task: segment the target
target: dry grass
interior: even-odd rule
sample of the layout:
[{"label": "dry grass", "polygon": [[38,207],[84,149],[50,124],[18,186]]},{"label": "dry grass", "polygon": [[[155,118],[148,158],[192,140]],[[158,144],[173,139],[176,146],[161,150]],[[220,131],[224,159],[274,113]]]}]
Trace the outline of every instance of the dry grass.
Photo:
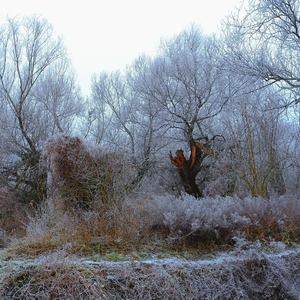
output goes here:
[{"label": "dry grass", "polygon": [[[33,257],[57,249],[65,249],[70,254],[76,254],[80,256],[95,255],[93,254],[102,255],[112,251],[124,252],[133,251],[146,244],[150,230],[150,217],[143,207],[136,205],[130,205],[124,201],[122,206],[111,206],[109,210],[99,211],[88,211],[82,210],[66,211],[58,209],[57,205],[50,201],[39,214],[31,217],[26,229],[26,235],[10,245],[10,250],[13,256]],[[62,201],[57,201],[58,205]]]},{"label": "dry grass", "polygon": [[101,294],[101,288],[94,285],[92,280],[89,280],[89,276],[93,275],[90,270],[78,267],[62,256],[62,252],[58,251],[51,255],[42,257],[35,261],[34,266],[21,267],[19,270],[11,270],[11,274],[5,279],[5,283],[2,287],[0,295],[6,299],[102,299]]},{"label": "dry grass", "polygon": [[[24,259],[22,266],[7,267],[9,263],[1,262],[0,295],[3,299],[170,299],[297,299],[300,294],[300,279],[298,272],[300,265],[300,253],[287,257],[272,259],[259,251],[265,246],[269,247],[275,241],[281,241],[282,249],[297,242],[300,235],[300,207],[299,199],[287,196],[269,199],[253,198],[219,197],[197,200],[189,196],[178,198],[168,195],[154,197],[145,195],[135,199],[127,199],[120,205],[113,205],[107,210],[80,210],[66,211],[60,208],[62,201],[55,199],[49,202],[34,216],[30,217],[24,236],[11,243],[5,253],[7,260]],[[238,258],[226,262],[203,265],[190,262],[153,264],[149,263],[129,263],[123,262],[96,265],[84,264],[77,258],[92,256],[98,260],[107,259],[119,261],[129,256],[117,256],[121,253],[144,251],[149,256],[159,250],[161,255],[175,255],[187,258],[186,252],[198,255],[230,248]],[[263,246],[258,249],[252,246],[259,240]],[[32,262],[26,263],[29,257],[34,258]]]},{"label": "dry grass", "polygon": [[145,251],[152,252],[159,251],[166,252],[170,251],[200,253],[230,249],[235,245],[235,237],[243,237],[251,241],[261,240],[265,242],[280,241],[288,246],[292,246],[299,242],[300,232],[300,200],[287,196],[269,199],[256,198],[216,197],[197,200],[189,196],[178,198],[166,195],[154,197],[141,197],[137,200],[128,199],[120,205],[112,205],[109,209],[88,211],[84,210],[65,211],[59,208],[61,201],[49,201],[37,215],[31,217],[26,229],[26,234],[10,245],[12,255],[20,255],[33,257],[57,249],[65,249],[71,254],[75,253],[80,256],[95,255],[104,255],[110,252],[126,253],[134,251]]},{"label": "dry grass", "polygon": [[[3,188],[0,188],[0,230],[8,235],[13,235],[17,237],[20,237],[24,235],[26,231],[25,228],[29,220],[28,216],[33,213],[33,209],[28,205],[22,204],[15,199],[14,194],[7,189]],[[1,244],[1,235],[0,237],[0,246]]]},{"label": "dry grass", "polygon": [[26,266],[22,266],[12,269],[6,268],[6,275],[0,288],[0,296],[4,299],[16,300],[21,299],[62,299],[66,300],[81,299],[150,299],[245,299],[298,299],[300,292],[300,279],[298,275],[300,264],[299,252],[286,256],[273,258],[253,249],[242,252],[238,260],[230,259],[224,260],[220,264],[217,260],[209,263],[177,261],[166,263],[113,263],[87,264],[70,257],[63,251],[58,251],[46,256],[40,257]]}]

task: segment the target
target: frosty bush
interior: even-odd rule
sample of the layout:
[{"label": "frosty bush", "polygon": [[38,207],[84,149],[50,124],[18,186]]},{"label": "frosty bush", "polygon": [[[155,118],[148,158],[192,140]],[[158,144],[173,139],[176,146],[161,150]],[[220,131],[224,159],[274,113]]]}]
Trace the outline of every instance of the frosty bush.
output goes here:
[{"label": "frosty bush", "polygon": [[126,183],[119,178],[123,173],[123,166],[119,154],[115,153],[104,153],[99,150],[86,145],[80,138],[61,135],[56,135],[49,139],[46,144],[43,156],[47,165],[48,175],[48,187],[53,193],[62,197],[66,208],[94,208],[99,207],[103,208],[106,205],[110,206],[121,198],[120,195],[124,191]]},{"label": "frosty bush", "polygon": [[229,244],[233,243],[232,238],[236,235],[244,235],[251,240],[259,239],[276,240],[284,240],[286,243],[296,239],[299,233],[300,217],[300,200],[292,197],[284,196],[267,199],[250,197],[243,199],[236,197],[223,197],[205,198],[200,201],[189,195],[184,195],[180,197],[176,197],[168,195],[154,197],[145,204],[152,218],[152,226],[156,228],[163,228],[167,231],[169,240],[174,241],[187,240],[199,243],[206,242]]}]

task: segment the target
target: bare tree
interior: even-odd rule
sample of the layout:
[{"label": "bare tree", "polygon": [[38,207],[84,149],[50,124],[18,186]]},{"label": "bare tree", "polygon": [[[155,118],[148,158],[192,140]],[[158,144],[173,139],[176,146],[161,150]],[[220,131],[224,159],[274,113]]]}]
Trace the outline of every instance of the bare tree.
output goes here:
[{"label": "bare tree", "polygon": [[197,188],[196,177],[201,170],[205,169],[202,163],[206,157],[214,157],[212,146],[216,136],[209,136],[209,127],[212,119],[218,115],[230,97],[228,93],[227,84],[224,78],[222,63],[218,54],[218,43],[214,37],[204,36],[198,28],[193,26],[183,31],[179,35],[172,39],[163,40],[161,46],[161,54],[154,62],[151,68],[152,75],[154,79],[155,88],[150,92],[158,105],[166,112],[166,121],[169,125],[169,134],[172,135],[174,140],[184,142],[186,148],[190,148],[190,158],[186,159],[181,149],[175,152],[180,155],[174,158],[170,153],[171,162],[177,167],[186,192],[194,195],[198,197],[202,197],[202,192]]},{"label": "bare tree", "polygon": [[300,28],[300,18],[299,14],[300,4],[299,0],[249,0],[248,6],[244,5],[235,13],[229,16],[224,24],[224,31],[226,39],[227,60],[230,64],[233,71],[240,74],[253,82],[260,83],[260,87],[273,85],[286,96],[281,98],[282,102],[277,104],[278,107],[285,107],[293,103],[299,103],[300,74],[299,70]]},{"label": "bare tree", "polygon": [[[0,29],[0,100],[3,110],[1,114],[1,126],[5,143],[1,145],[1,150],[5,156],[2,178],[7,178],[7,183],[13,183],[15,190],[22,186],[27,191],[38,190],[37,169],[41,147],[46,138],[56,132],[70,129],[73,110],[69,111],[71,106],[75,107],[79,102],[78,96],[74,98],[75,103],[70,103],[72,97],[77,93],[74,80],[69,75],[67,70],[69,65],[66,51],[61,38],[56,36],[50,24],[44,19],[38,16],[9,19]],[[62,118],[70,119],[62,125]]]},{"label": "bare tree", "polygon": [[119,70],[111,73],[103,72],[97,76],[95,75],[92,80],[93,92],[93,100],[95,104],[103,109],[108,116],[105,121],[110,120],[109,130],[106,130],[106,142],[110,148],[115,147],[127,147],[134,156],[135,152],[134,121],[132,123],[134,111],[132,105],[134,104],[128,101],[128,92],[125,79]]},{"label": "bare tree", "polygon": [[222,69],[220,57],[218,55],[218,45],[215,38],[204,36],[198,27],[192,26],[173,38],[162,40],[156,57],[152,58],[142,55],[128,67],[124,78],[118,72],[110,75],[104,74],[98,77],[98,83],[93,85],[99,101],[104,101],[107,109],[105,114],[115,116],[109,120],[115,132],[119,131],[122,135],[115,134],[118,138],[118,145],[127,145],[134,157],[139,157],[138,179],[143,177],[155,160],[155,155],[166,149],[166,145],[172,146],[182,142],[185,149],[191,149],[191,156],[185,163],[178,165],[172,156],[172,161],[178,168],[185,191],[200,198],[202,194],[197,186],[196,177],[199,172],[204,169],[202,162],[208,157],[213,158],[212,147],[215,136],[209,136],[209,124],[214,117],[218,115],[229,98],[227,86]]},{"label": "bare tree", "polygon": [[[99,119],[91,118],[95,125],[96,136],[101,138],[103,144],[112,147],[128,149],[137,168],[137,177],[138,181],[145,175],[158,156],[162,158],[162,153],[166,154],[166,147],[178,147],[178,143],[182,143],[183,151],[187,149],[191,151],[190,159],[186,159],[184,164],[177,164],[178,160],[171,156],[171,160],[178,168],[178,172],[184,168],[184,172],[180,172],[182,182],[187,192],[198,197],[203,196],[195,180],[199,172],[204,170],[215,158],[213,147],[217,134],[211,134],[211,122],[220,112],[231,96],[232,92],[229,87],[228,78],[224,72],[224,63],[219,54],[219,44],[215,37],[204,36],[199,28],[192,26],[171,39],[163,39],[160,45],[157,56],[153,58],[142,55],[129,66],[124,74],[120,72],[102,73],[93,78],[93,106],[100,110]],[[204,160],[211,161],[204,167],[203,162]],[[93,132],[92,125],[89,131]],[[96,133],[100,129],[102,133]]]},{"label": "bare tree", "polygon": [[248,194],[242,190],[243,185],[250,193],[254,197],[260,196],[265,198],[273,192],[281,195],[285,193],[286,189],[283,175],[284,171],[285,160],[286,132],[283,132],[283,127],[284,121],[278,111],[272,108],[277,101],[276,92],[271,88],[246,94],[233,105],[224,110],[220,119],[220,126],[222,126],[226,137],[227,147],[222,155],[224,160],[226,152],[231,161],[225,161],[235,175],[236,179],[239,183],[239,187],[236,187],[236,192],[244,195]]},{"label": "bare tree", "polygon": [[67,59],[57,61],[51,64],[47,70],[41,75],[39,80],[33,88],[32,91],[31,102],[35,102],[38,107],[36,119],[40,119],[43,122],[38,129],[44,130],[44,138],[41,132],[40,136],[41,141],[47,139],[49,135],[53,135],[58,132],[61,133],[68,133],[76,130],[76,123],[83,115],[86,107],[79,88],[76,82],[76,76],[74,70],[71,68],[70,63]]},{"label": "bare tree", "polygon": [[126,74],[119,71],[109,73],[105,72],[93,77],[92,83],[93,91],[93,104],[99,116],[93,120],[94,124],[90,129],[90,136],[97,140],[104,146],[112,150],[123,150],[128,151],[128,156],[129,160],[136,171],[131,181],[132,186],[138,185],[154,163],[156,154],[162,146],[162,141],[164,133],[164,126],[158,117],[160,114],[159,108],[153,100],[139,91],[139,79],[143,76],[146,63],[141,56],[127,69]]}]

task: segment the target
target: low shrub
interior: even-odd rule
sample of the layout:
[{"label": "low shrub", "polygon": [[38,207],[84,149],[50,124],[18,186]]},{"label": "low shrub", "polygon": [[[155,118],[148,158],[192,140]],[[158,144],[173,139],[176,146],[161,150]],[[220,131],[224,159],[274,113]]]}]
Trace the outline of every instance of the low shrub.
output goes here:
[{"label": "low shrub", "polygon": [[151,217],[152,228],[164,229],[170,243],[190,243],[196,245],[208,245],[212,244],[221,245],[231,245],[233,242],[233,237],[242,235],[251,240],[260,239],[282,241],[289,244],[299,241],[300,231],[300,200],[291,196],[287,196],[273,197],[268,199],[247,197],[243,199],[236,197],[223,197],[219,196],[212,198],[209,197],[199,200],[189,195],[184,195],[180,197],[176,197],[169,195],[157,196],[146,202],[145,206]]},{"label": "low shrub", "polygon": [[289,247],[300,241],[300,200],[291,196],[283,196],[266,199],[249,197],[244,199],[236,197],[226,197],[204,198],[200,200],[188,195],[177,197],[170,195],[151,196],[140,194],[138,198],[126,198],[117,205],[112,205],[104,211],[95,210],[68,210],[60,209],[61,199],[50,198],[38,215],[31,216],[26,229],[26,235],[12,245],[11,251],[20,254],[34,256],[56,249],[66,249],[70,253],[76,253],[83,256],[96,254],[103,255],[112,251],[121,252],[134,251],[144,249],[161,249],[158,251],[200,251],[225,250],[234,247],[236,237],[243,237],[250,241],[282,242]]}]

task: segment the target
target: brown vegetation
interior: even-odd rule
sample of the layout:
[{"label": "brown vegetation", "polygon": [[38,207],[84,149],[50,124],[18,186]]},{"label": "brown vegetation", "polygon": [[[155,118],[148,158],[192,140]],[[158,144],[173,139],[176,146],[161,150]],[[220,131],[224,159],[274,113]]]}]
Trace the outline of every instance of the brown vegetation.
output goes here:
[{"label": "brown vegetation", "polygon": [[[33,211],[32,207],[26,204],[21,203],[15,198],[13,193],[7,189],[3,188],[0,188],[0,230],[5,231],[8,235],[12,236],[16,236],[16,237],[24,235],[26,231],[25,227],[29,220],[29,216]],[[0,248],[1,246],[1,236],[0,238]]]},{"label": "brown vegetation", "polygon": [[102,211],[122,200],[127,187],[128,173],[126,173],[124,161],[121,153],[104,153],[96,148],[94,152],[80,138],[61,135],[57,135],[47,141],[43,155],[44,163],[47,169],[48,198],[55,198],[55,201],[59,200],[62,201],[65,207],[59,207],[67,211],[77,209],[95,210]]},{"label": "brown vegetation", "polygon": [[[267,199],[247,197],[243,199],[236,197],[207,197],[200,200],[186,193],[178,197],[168,194],[162,195],[126,194],[126,185],[128,178],[119,157],[91,151],[80,139],[64,136],[58,136],[48,142],[44,154],[45,160],[48,164],[48,187],[51,188],[46,202],[34,208],[27,206],[15,205],[13,195],[2,189],[1,194],[1,209],[0,228],[7,235],[18,239],[5,239],[5,257],[23,259],[45,257],[62,249],[65,257],[93,257],[101,260],[111,253],[126,255],[142,252],[150,256],[154,254],[185,256],[187,252],[191,257],[195,258],[211,253],[242,247],[238,246],[240,240],[244,240],[247,246],[259,241],[268,248],[271,243],[280,242],[286,247],[291,247],[300,241],[300,200],[291,196],[271,197]],[[205,295],[210,295],[206,287],[196,288],[196,283],[202,280],[217,293],[221,287],[228,292],[229,298],[237,296],[237,290],[244,295],[246,299],[258,299],[263,295],[271,296],[280,293],[286,298],[294,293],[289,291],[289,275],[264,257],[255,257],[242,262],[237,262],[236,267],[227,265],[214,268],[206,268],[202,269],[173,266],[123,268],[121,265],[115,268],[106,269],[94,267],[84,267],[80,264],[75,265],[65,260],[56,262],[47,260],[37,266],[10,271],[3,282],[0,292],[2,296],[11,299],[30,299],[32,294],[42,299],[93,299],[109,297],[113,294],[118,295],[119,299],[151,299],[155,298],[178,299],[195,296],[193,291]],[[195,152],[193,148],[190,162],[185,159],[182,151],[177,151],[177,156],[171,159],[175,165],[186,164],[189,169],[197,164],[197,158],[193,158]],[[231,288],[227,291],[225,287],[227,281],[231,281]],[[254,272],[261,280],[253,279]],[[143,282],[147,283],[147,288],[142,289]],[[114,161],[111,157],[119,158]],[[266,286],[263,281],[271,286]]]},{"label": "brown vegetation", "polygon": [[177,300],[184,299],[246,299],[297,299],[299,294],[299,281],[298,270],[300,266],[299,253],[295,252],[288,255],[276,256],[266,255],[255,248],[244,250],[235,249],[235,255],[239,254],[239,259],[227,258],[220,261],[216,260],[194,261],[190,262],[174,259],[149,262],[121,262],[113,263],[101,262],[97,263],[80,261],[73,257],[67,257],[65,251],[58,251],[46,256],[40,257],[26,266],[19,267],[14,270],[4,267],[7,273],[0,288],[0,297],[13,300],[22,299],[64,299],[73,300],[84,299],[88,300],[95,299],[163,299]]}]

